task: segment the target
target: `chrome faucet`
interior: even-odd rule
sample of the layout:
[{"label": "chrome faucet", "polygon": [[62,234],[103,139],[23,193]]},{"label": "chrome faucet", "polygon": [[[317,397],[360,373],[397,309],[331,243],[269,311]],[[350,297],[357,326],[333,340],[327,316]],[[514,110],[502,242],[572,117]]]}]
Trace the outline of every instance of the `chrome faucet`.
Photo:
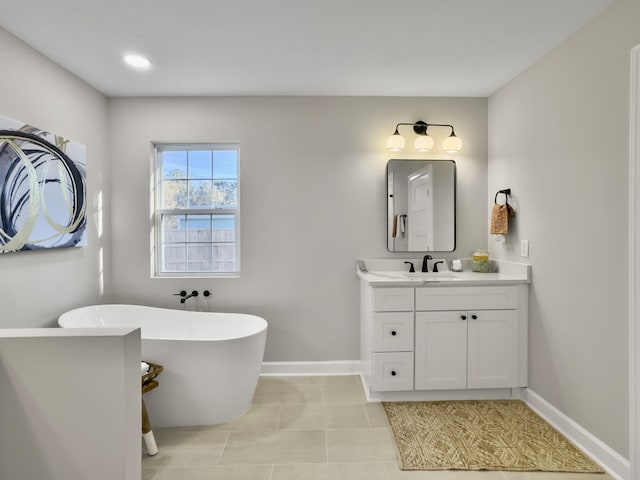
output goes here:
[{"label": "chrome faucet", "polygon": [[428,260],[432,260],[432,256],[430,255],[425,255],[423,259],[422,267],[421,271],[424,272],[428,272]]}]

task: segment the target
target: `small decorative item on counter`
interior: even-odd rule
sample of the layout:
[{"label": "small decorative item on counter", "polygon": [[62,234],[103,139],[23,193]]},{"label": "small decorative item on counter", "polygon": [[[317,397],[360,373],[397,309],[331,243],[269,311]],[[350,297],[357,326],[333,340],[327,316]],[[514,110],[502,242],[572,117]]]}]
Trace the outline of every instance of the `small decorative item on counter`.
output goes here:
[{"label": "small decorative item on counter", "polygon": [[458,259],[454,260],[452,260],[451,269],[455,272],[461,272],[462,270],[462,261]]},{"label": "small decorative item on counter", "polygon": [[489,270],[489,253],[482,249],[478,249],[472,253],[472,271],[475,272],[487,273]]}]

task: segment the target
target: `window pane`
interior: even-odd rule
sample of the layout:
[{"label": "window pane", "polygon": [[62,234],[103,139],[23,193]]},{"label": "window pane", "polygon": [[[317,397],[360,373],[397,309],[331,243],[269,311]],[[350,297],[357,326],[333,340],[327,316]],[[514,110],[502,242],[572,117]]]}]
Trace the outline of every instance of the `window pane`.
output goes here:
[{"label": "window pane", "polygon": [[215,215],[213,218],[213,236],[212,241],[218,243],[235,242],[235,230],[236,228],[234,215]]},{"label": "window pane", "polygon": [[222,273],[232,273],[236,271],[235,262],[213,262],[212,266],[213,270],[212,269],[213,272]]},{"label": "window pane", "polygon": [[185,230],[185,215],[162,215],[162,238],[165,243],[182,242],[186,241]]},{"label": "window pane", "polygon": [[187,181],[183,180],[166,180],[162,182],[161,200],[163,208],[187,208]]},{"label": "window pane", "polygon": [[167,179],[187,179],[187,151],[162,151],[162,178]]},{"label": "window pane", "polygon": [[213,196],[214,206],[220,208],[233,208],[237,207],[237,180],[215,180],[213,183],[214,187]]},{"label": "window pane", "polygon": [[213,245],[213,268],[219,272],[232,272],[236,270],[235,261],[235,245],[231,244],[227,245]]},{"label": "window pane", "polygon": [[194,151],[190,151],[188,155],[188,175],[190,179],[212,179],[212,152],[208,150],[196,150]]},{"label": "window pane", "polygon": [[204,272],[211,271],[211,245],[207,243],[205,244],[187,244],[187,270],[193,272]]},{"label": "window pane", "polygon": [[237,151],[233,150],[217,150],[213,152],[213,178],[220,179],[234,179],[238,178],[238,172]]},{"label": "window pane", "polygon": [[213,245],[213,255],[214,261],[227,261],[225,262],[233,261],[235,257],[235,247],[232,243],[227,245]]},{"label": "window pane", "polygon": [[196,180],[189,182],[189,207],[193,208],[210,207],[212,206],[212,189],[210,180]]},{"label": "window pane", "polygon": [[164,245],[163,249],[164,267],[163,271],[170,272],[182,272],[186,270],[186,249],[184,244],[171,244],[167,245]]},{"label": "window pane", "polygon": [[210,242],[212,237],[211,230],[211,215],[187,215],[187,242]]}]

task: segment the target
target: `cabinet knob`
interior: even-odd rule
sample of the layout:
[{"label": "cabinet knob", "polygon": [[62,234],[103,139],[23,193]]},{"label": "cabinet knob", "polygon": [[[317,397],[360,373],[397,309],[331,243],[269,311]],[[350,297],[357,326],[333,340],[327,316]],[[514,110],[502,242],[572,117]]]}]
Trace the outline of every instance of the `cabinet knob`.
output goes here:
[{"label": "cabinet knob", "polygon": [[391,333],[392,336],[396,336],[397,334],[398,333],[394,330],[392,330]]},{"label": "cabinet knob", "polygon": [[389,372],[391,373],[391,376],[396,376],[396,371],[391,370],[393,371]]},{"label": "cabinet knob", "polygon": [[478,318],[477,315],[473,314],[472,314],[471,318],[474,320],[476,320]]},{"label": "cabinet knob", "polygon": [[461,315],[461,319],[463,320],[467,320],[467,316],[465,315]]}]

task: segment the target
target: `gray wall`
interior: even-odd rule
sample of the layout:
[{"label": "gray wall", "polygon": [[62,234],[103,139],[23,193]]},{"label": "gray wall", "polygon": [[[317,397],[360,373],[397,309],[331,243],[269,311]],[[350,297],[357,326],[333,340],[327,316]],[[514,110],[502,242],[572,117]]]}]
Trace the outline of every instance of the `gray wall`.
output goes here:
[{"label": "gray wall", "polygon": [[619,0],[601,15],[492,96],[489,101],[489,193],[510,185],[518,214],[506,243],[501,244],[489,239],[490,252],[496,257],[520,262],[519,239],[530,239],[530,261],[534,269],[530,303],[530,388],[625,457],[629,455],[628,324],[628,165],[630,49],[640,43],[640,3],[632,0]]},{"label": "gray wall", "polygon": [[[179,307],[176,291],[208,288],[214,293],[209,302],[213,310],[254,313],[265,317],[269,323],[265,361],[314,361],[355,360],[359,358],[359,290],[354,261],[359,258],[402,257],[407,254],[389,254],[386,249],[386,199],[385,170],[387,159],[404,157],[386,152],[386,140],[398,122],[419,120],[452,124],[465,143],[463,153],[452,157],[434,149],[426,158],[455,158],[458,168],[458,250],[448,257],[468,256],[473,249],[486,244],[486,99],[474,98],[259,97],[245,98],[122,98],[110,100],[110,131],[113,142],[110,169],[112,196],[113,298],[116,302]],[[240,279],[199,280],[151,279],[149,251],[149,179],[151,141],[240,141],[242,271]],[[448,135],[447,129],[432,130],[436,143]],[[202,298],[187,303],[188,308],[206,308]],[[407,128],[407,143],[413,147],[413,133]]]},{"label": "gray wall", "polygon": [[88,226],[88,246],[79,248],[0,254],[0,301],[2,308],[0,327],[33,327],[52,326],[60,313],[82,304],[103,302],[107,298],[108,274],[102,266],[101,257],[108,255],[107,225],[103,225],[103,235],[99,237],[98,222],[100,217],[98,197],[102,191],[103,217],[108,214],[108,195],[105,178],[107,158],[107,101],[104,96],[44,57],[4,30],[0,28],[0,49],[2,53],[4,69],[0,79],[0,115],[32,125],[72,139],[87,146],[87,177],[89,197]]}]

